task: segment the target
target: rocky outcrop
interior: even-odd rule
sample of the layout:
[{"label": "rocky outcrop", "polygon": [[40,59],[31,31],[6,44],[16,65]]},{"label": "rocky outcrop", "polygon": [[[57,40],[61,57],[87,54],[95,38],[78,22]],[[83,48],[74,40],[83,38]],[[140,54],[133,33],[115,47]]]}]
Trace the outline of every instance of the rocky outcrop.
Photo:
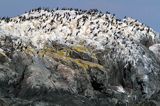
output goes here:
[{"label": "rocky outcrop", "polygon": [[5,106],[20,106],[32,105],[35,106],[71,105],[82,106],[95,106],[99,105],[118,106],[130,106],[135,105],[139,106],[143,105],[154,106],[158,105],[159,101],[160,83],[160,76],[159,45],[158,47],[159,39],[159,34],[155,32],[150,28],[133,19],[129,18],[124,19],[123,21],[116,19],[116,17],[110,14],[104,14],[95,10],[90,10],[86,11],[80,10],[56,10],[40,9],[32,10],[20,16],[12,18],[4,18],[0,20],[0,98],[0,105]]}]

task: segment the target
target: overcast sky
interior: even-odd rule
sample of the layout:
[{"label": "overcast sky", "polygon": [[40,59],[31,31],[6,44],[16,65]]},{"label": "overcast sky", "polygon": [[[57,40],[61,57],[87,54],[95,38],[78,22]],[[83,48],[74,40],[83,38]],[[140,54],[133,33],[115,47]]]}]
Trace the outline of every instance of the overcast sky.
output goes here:
[{"label": "overcast sky", "polygon": [[96,8],[104,12],[107,11],[111,12],[112,14],[116,14],[116,18],[117,17],[122,19],[124,16],[129,16],[133,18],[137,19],[141,22],[151,27],[155,30],[159,32],[160,32],[160,0],[0,0],[0,17],[5,16],[13,17],[14,16],[19,15],[33,8],[36,8],[40,6],[43,7],[48,7],[52,8],[61,7],[75,8],[86,9]]}]

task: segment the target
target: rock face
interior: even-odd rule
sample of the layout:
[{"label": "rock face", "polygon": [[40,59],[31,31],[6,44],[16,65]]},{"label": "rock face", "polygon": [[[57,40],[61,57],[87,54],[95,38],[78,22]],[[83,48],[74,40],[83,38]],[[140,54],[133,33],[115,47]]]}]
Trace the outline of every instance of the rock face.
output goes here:
[{"label": "rock face", "polygon": [[131,18],[127,18],[122,20],[116,19],[116,17],[108,13],[104,14],[95,10],[74,10],[70,9],[52,10],[37,8],[39,9],[32,10],[20,16],[9,18],[2,18],[0,21],[0,106],[26,106],[30,105],[35,106],[55,106],[60,105],[73,106],[71,105],[80,106],[99,106],[103,105],[112,106],[144,106],[157,106],[160,101],[159,94],[160,96],[160,77],[159,40],[159,33],[157,33],[147,26]]}]

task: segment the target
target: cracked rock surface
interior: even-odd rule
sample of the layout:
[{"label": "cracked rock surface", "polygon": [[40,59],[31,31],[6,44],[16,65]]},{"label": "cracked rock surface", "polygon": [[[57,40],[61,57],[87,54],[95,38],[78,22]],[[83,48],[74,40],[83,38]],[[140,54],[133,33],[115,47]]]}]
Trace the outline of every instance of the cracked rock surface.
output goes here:
[{"label": "cracked rock surface", "polygon": [[160,102],[160,61],[159,54],[160,50],[159,41],[159,34],[152,29],[131,18],[120,20],[116,19],[116,17],[108,13],[104,14],[95,10],[71,10],[73,9],[51,10],[38,8],[30,11],[20,16],[9,18],[4,18],[0,19],[0,106],[157,106]]}]

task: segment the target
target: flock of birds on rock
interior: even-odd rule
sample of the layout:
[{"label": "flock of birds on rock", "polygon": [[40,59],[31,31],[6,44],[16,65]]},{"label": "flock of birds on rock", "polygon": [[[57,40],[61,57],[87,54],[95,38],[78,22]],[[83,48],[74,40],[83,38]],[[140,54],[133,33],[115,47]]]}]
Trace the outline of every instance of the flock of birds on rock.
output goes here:
[{"label": "flock of birds on rock", "polygon": [[94,49],[103,50],[107,47],[109,47],[113,53],[114,52],[120,49],[123,50],[127,50],[127,53],[131,53],[132,48],[134,44],[137,50],[139,45],[135,42],[139,42],[144,45],[148,47],[158,42],[159,35],[155,32],[150,27],[146,26],[138,21],[128,17],[127,19],[126,17],[121,21],[120,19],[116,19],[115,15],[113,15],[108,12],[104,13],[96,9],[84,10],[75,9],[69,8],[71,9],[64,8],[60,9],[56,8],[51,10],[47,8],[41,9],[43,8],[38,8],[29,11],[22,15],[17,17],[9,18],[4,17],[0,19],[0,30],[2,30],[9,35],[13,36],[20,40],[15,40],[15,43],[22,46],[28,45],[32,45],[36,48],[41,49],[46,43],[51,42],[55,42],[66,45],[71,46],[77,44],[83,44],[87,47]]}]

